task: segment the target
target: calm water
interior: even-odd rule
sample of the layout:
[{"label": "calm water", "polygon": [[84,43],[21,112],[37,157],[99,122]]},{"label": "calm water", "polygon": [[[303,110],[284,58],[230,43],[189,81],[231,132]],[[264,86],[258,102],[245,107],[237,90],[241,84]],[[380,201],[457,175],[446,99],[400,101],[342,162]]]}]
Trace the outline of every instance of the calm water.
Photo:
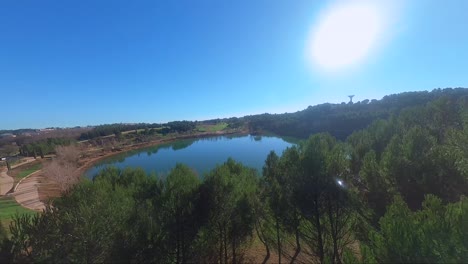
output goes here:
[{"label": "calm water", "polygon": [[183,140],[163,145],[127,152],[104,160],[86,172],[86,177],[91,178],[101,170],[107,166],[115,166],[120,168],[131,167],[142,167],[147,173],[155,172],[159,175],[165,175],[178,163],[182,163],[187,165],[197,171],[199,175],[203,175],[218,164],[222,164],[230,157],[237,161],[242,163],[247,166],[256,168],[260,174],[269,151],[274,150],[279,156],[287,147],[293,144],[277,137],[267,136],[249,136],[222,136],[189,140]]}]

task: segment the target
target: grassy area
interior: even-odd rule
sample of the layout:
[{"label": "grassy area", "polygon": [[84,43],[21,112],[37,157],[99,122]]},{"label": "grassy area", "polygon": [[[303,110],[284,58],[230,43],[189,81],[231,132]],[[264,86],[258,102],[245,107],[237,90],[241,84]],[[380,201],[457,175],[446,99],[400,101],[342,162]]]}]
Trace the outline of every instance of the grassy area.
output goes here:
[{"label": "grassy area", "polygon": [[37,212],[25,208],[18,204],[13,198],[9,197],[0,197],[0,221],[3,226],[3,227],[7,228],[12,220],[13,216],[16,214],[36,214]]},{"label": "grassy area", "polygon": [[16,177],[20,179],[25,177],[32,173],[41,169],[42,168],[42,164],[38,163],[18,173]]},{"label": "grassy area", "polygon": [[213,132],[220,131],[226,128],[227,128],[228,124],[223,122],[213,125],[201,125],[197,126],[197,130],[201,132]]}]

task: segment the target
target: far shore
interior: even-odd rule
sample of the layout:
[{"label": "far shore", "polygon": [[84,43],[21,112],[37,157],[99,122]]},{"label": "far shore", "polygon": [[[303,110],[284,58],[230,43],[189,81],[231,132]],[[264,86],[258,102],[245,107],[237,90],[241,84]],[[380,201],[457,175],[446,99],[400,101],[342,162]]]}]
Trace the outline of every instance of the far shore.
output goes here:
[{"label": "far shore", "polygon": [[250,133],[246,129],[241,131],[227,131],[207,132],[203,132],[195,134],[181,135],[170,138],[165,139],[161,139],[128,146],[117,151],[112,151],[100,152],[99,156],[86,159],[84,159],[84,164],[79,167],[76,171],[77,176],[82,176],[88,170],[100,161],[113,156],[134,150],[136,150],[160,145],[164,143],[169,143],[184,139],[191,139],[211,137],[215,136],[234,135],[246,135]]}]

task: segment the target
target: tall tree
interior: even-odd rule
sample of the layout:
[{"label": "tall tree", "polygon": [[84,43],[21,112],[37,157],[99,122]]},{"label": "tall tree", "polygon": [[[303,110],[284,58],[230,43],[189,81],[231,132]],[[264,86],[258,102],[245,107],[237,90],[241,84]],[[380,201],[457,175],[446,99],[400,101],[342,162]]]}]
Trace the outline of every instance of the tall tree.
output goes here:
[{"label": "tall tree", "polygon": [[255,170],[247,168],[231,159],[228,159],[228,161],[212,170],[206,177],[202,187],[204,193],[202,203],[205,203],[209,209],[209,224],[210,228],[209,232],[213,232],[213,235],[217,237],[218,253],[218,260],[222,263],[227,263],[230,258],[233,263],[238,262],[239,251],[241,243],[251,236],[254,229],[255,221],[253,217],[253,207],[252,196],[256,195],[257,180]]},{"label": "tall tree", "polygon": [[301,243],[301,225],[303,218],[303,216],[300,211],[300,206],[298,206],[298,192],[297,194],[298,181],[303,174],[303,170],[301,163],[300,150],[295,146],[287,148],[283,153],[280,159],[279,166],[278,179],[280,187],[280,198],[279,202],[281,211],[282,221],[280,221],[288,236],[291,233],[294,238],[294,243],[295,251],[293,256],[291,256],[291,262],[294,262],[302,250]]},{"label": "tall tree", "polygon": [[[262,183],[266,194],[266,201],[270,210],[271,210],[274,220],[274,225],[276,245],[275,246],[278,256],[278,263],[281,264],[282,252],[282,236],[283,222],[286,218],[286,213],[288,205],[284,191],[284,179],[282,176],[279,166],[279,158],[274,151],[271,151],[267,157],[262,171],[263,175]],[[265,240],[264,244],[266,245],[268,252],[268,246]]]},{"label": "tall tree", "polygon": [[178,163],[173,170],[169,174],[165,182],[162,198],[164,211],[166,212],[166,228],[168,239],[173,242],[170,247],[170,251],[175,253],[175,263],[186,263],[190,255],[191,245],[198,230],[196,219],[195,211],[198,200],[198,190],[200,182],[193,170],[186,166]]},{"label": "tall tree", "polygon": [[374,213],[374,224],[377,224],[378,220],[385,214],[386,208],[390,203],[391,197],[389,191],[390,188],[389,183],[385,178],[382,172],[379,164],[377,160],[375,151],[371,150],[364,157],[363,163],[360,172],[360,178],[364,185],[365,189],[361,190],[361,194]]}]

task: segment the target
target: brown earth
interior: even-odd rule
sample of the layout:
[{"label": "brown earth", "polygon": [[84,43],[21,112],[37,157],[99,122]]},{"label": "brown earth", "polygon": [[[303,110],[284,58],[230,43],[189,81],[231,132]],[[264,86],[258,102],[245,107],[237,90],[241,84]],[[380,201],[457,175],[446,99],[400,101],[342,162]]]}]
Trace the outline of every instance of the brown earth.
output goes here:
[{"label": "brown earth", "polygon": [[45,176],[42,170],[39,170],[22,179],[15,187],[14,193],[9,194],[22,206],[29,209],[37,211],[42,211],[49,200],[60,196],[60,190],[57,184],[46,177]]},{"label": "brown earth", "polygon": [[7,173],[7,168],[5,167],[1,168],[0,169],[0,196],[2,196],[9,192],[13,187],[14,179],[10,176]]}]

